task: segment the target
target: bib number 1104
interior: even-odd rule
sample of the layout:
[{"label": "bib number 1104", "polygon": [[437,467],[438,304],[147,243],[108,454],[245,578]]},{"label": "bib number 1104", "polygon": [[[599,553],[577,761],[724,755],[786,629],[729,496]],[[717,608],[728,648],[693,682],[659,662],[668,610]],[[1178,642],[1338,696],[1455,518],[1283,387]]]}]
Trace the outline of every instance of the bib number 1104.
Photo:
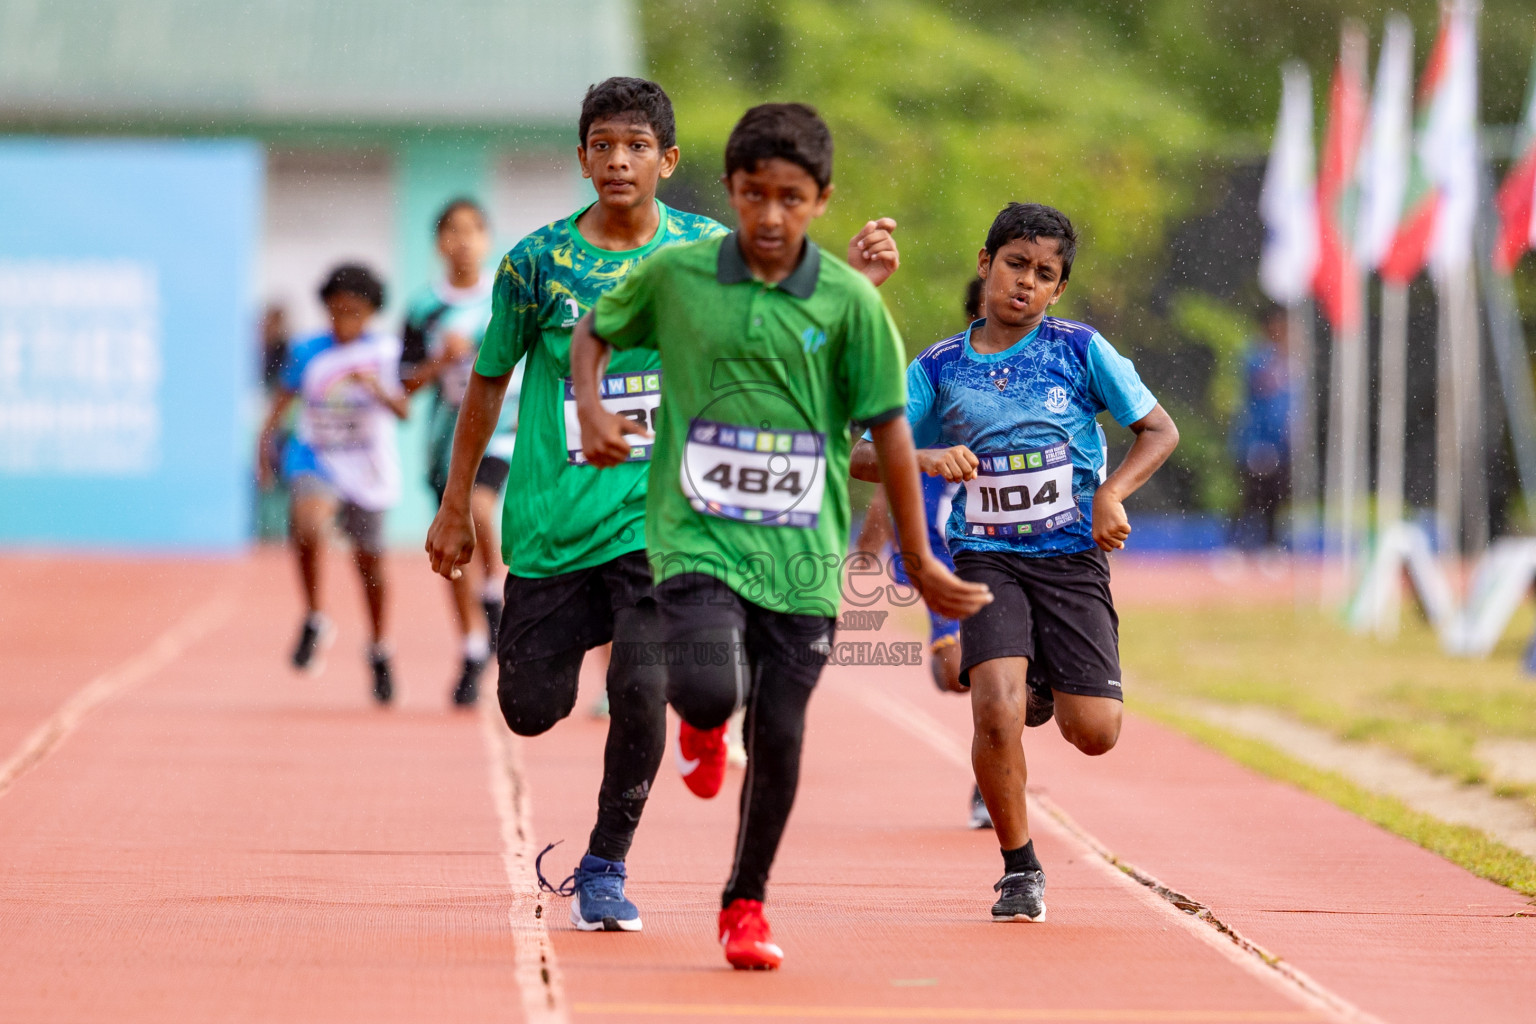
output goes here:
[{"label": "bib number 1104", "polygon": [[1057,480],[1049,478],[1031,495],[1031,487],[1024,484],[1000,487],[981,485],[976,488],[981,499],[980,512],[987,513],[1025,511],[1036,505],[1053,505],[1059,501],[1060,491]]}]

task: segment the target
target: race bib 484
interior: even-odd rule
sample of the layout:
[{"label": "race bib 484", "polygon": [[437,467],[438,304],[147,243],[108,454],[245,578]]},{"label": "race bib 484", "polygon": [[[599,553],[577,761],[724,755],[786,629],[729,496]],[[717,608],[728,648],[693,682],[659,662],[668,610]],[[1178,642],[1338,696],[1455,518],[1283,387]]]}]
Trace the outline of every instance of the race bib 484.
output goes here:
[{"label": "race bib 484", "polygon": [[761,525],[816,528],[825,490],[825,435],[810,431],[760,430],[696,419],[691,422],[680,470],[680,485],[694,508],[701,513]]}]

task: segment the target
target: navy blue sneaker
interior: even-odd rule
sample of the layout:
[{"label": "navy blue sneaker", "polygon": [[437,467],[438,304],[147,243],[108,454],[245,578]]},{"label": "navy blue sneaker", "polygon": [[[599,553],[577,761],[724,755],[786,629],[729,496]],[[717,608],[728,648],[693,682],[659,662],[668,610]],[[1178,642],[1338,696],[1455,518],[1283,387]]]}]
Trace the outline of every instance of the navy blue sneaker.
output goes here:
[{"label": "navy blue sneaker", "polygon": [[541,890],[572,898],[570,920],[575,927],[584,931],[640,931],[643,924],[637,907],[624,896],[624,885],[627,875],[624,862],[607,860],[590,854],[584,855],[574,873],[557,887],[549,884],[541,872],[541,858],[558,844],[550,844],[537,856],[535,868]]},{"label": "navy blue sneaker", "polygon": [[573,876],[574,890],[569,917],[573,925],[582,931],[639,931],[643,927],[638,908],[625,897],[624,886],[627,875],[624,862],[609,861],[587,853],[582,859]]}]

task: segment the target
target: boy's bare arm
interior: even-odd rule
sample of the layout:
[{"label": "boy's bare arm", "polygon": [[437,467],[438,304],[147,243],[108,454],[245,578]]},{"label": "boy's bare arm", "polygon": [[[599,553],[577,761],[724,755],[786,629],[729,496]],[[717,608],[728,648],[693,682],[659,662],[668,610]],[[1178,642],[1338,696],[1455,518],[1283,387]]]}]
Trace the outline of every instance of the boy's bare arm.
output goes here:
[{"label": "boy's bare arm", "polygon": [[467,339],[456,333],[450,333],[445,336],[443,346],[438,353],[416,364],[406,373],[402,374],[401,381],[407,395],[411,395],[421,388],[439,379],[447,368],[468,353],[472,347]]},{"label": "boy's bare arm", "polygon": [[592,316],[590,312],[578,322],[573,332],[570,353],[570,367],[584,454],[592,465],[603,468],[619,465],[629,458],[631,445],[626,436],[651,437],[650,432],[629,419],[609,411],[602,406],[598,385],[611,351],[610,346],[592,331]]},{"label": "boy's bare arm", "polygon": [[[923,474],[940,477],[950,482],[963,482],[975,477],[980,462],[971,450],[963,444],[946,448],[924,449],[916,451],[918,467]],[[878,483],[881,479],[877,452],[871,442],[860,439],[855,444],[850,457],[850,475],[855,479]]]},{"label": "boy's bare arm", "polygon": [[904,417],[898,416],[872,429],[872,443],[896,528],[901,555],[905,558],[909,575],[931,609],[946,617],[965,618],[992,601],[991,591],[984,585],[964,582],[947,569],[932,553],[928,543],[926,519],[916,456],[909,427]]},{"label": "boy's bare arm", "polygon": [[268,415],[258,436],[258,445],[256,467],[258,484],[264,488],[270,486],[274,475],[268,456],[272,447],[277,428],[296,396],[296,392],[283,389],[274,394]]},{"label": "boy's bare arm", "polygon": [[456,421],[447,480],[441,505],[429,529],[425,545],[434,572],[451,579],[459,572],[457,567],[470,561],[477,541],[470,506],[475,476],[486,448],[496,429],[511,373],[488,378],[476,371],[472,373]]},{"label": "boy's bare arm", "polygon": [[1123,506],[1124,500],[1142,486],[1166,461],[1179,443],[1179,431],[1169,415],[1159,403],[1149,414],[1129,426],[1137,436],[1120,466],[1100,485],[1093,501],[1092,534],[1097,545],[1106,552],[1122,548],[1132,529]]},{"label": "boy's bare arm", "polygon": [[860,532],[853,545],[853,550],[878,555],[887,543],[894,543],[894,538],[889,513],[889,506],[883,488],[877,488],[874,493],[866,510]]}]

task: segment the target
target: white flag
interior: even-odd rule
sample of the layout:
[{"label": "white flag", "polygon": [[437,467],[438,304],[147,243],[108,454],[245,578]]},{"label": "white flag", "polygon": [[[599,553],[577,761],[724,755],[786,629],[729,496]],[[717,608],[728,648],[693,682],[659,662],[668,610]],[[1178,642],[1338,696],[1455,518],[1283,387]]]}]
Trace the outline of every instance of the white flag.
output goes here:
[{"label": "white flag", "polygon": [[1293,305],[1309,295],[1318,258],[1319,247],[1315,181],[1315,158],[1310,77],[1305,66],[1290,63],[1284,70],[1281,108],[1260,198],[1260,212],[1265,231],[1259,274],[1261,287],[1270,298],[1283,305]]},{"label": "white flag", "polygon": [[1440,277],[1463,270],[1473,257],[1473,236],[1478,200],[1477,75],[1476,56],[1476,5],[1468,0],[1460,0],[1452,6],[1446,27],[1444,67],[1427,69],[1434,90],[1418,146],[1418,155],[1431,182],[1439,192],[1439,211],[1430,245],[1430,267]]},{"label": "white flag", "polygon": [[1378,269],[1394,239],[1405,202],[1408,180],[1412,114],[1412,62],[1413,32],[1410,20],[1400,13],[1388,17],[1379,62],[1363,153],[1359,165],[1360,200],[1356,238],[1356,256],[1362,270]]}]

